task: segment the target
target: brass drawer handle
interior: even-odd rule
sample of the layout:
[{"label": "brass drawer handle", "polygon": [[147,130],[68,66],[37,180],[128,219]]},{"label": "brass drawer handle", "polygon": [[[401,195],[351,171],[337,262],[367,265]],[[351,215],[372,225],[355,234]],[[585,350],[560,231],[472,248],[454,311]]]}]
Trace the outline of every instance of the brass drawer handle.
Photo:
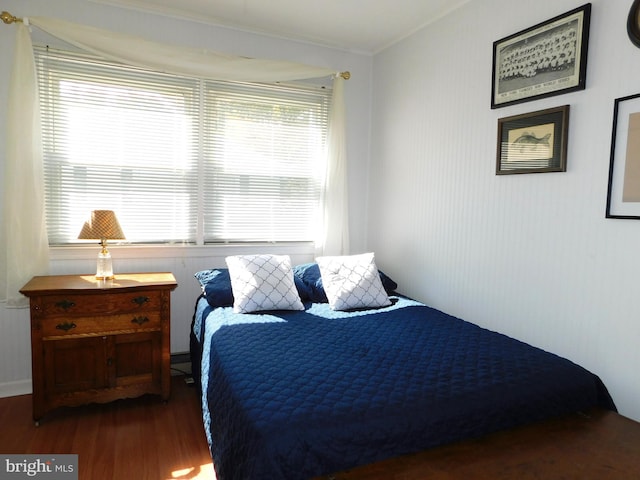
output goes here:
[{"label": "brass drawer handle", "polygon": [[135,317],[130,321],[140,326],[145,323],[150,321],[149,320],[148,317],[145,317],[141,316],[139,317]]},{"label": "brass drawer handle", "polygon": [[149,302],[149,297],[145,296],[140,296],[133,298],[131,301],[135,303],[140,307],[145,303]]},{"label": "brass drawer handle", "polygon": [[66,332],[72,329],[76,328],[77,325],[75,323],[63,322],[65,323],[58,324],[56,327],[56,329],[62,330]]},{"label": "brass drawer handle", "polygon": [[56,307],[61,308],[66,311],[71,308],[75,306],[75,302],[64,299],[56,303]]}]

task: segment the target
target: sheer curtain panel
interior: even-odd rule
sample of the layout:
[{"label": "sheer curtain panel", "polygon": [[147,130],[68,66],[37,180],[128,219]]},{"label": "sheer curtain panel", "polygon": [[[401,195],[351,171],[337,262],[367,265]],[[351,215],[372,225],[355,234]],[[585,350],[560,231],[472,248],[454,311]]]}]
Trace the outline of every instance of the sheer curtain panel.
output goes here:
[{"label": "sheer curtain panel", "polygon": [[28,299],[19,293],[19,289],[33,276],[48,273],[49,263],[49,252],[45,217],[41,139],[40,114],[32,44],[28,27],[21,23],[16,25],[17,35],[12,71],[7,119],[5,183],[4,188],[4,204],[0,270],[0,301],[5,301],[10,307],[23,307],[28,305]]}]

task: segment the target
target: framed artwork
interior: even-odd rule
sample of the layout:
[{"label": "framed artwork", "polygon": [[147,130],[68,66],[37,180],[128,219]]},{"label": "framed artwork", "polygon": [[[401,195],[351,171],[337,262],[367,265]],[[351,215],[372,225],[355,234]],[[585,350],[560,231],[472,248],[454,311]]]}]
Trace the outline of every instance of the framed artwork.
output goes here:
[{"label": "framed artwork", "polygon": [[606,218],[640,219],[640,94],[615,99],[614,103],[613,126],[612,132],[606,213]]},{"label": "framed artwork", "polygon": [[633,44],[640,48],[640,0],[634,0],[629,12],[627,20],[627,29],[628,35]]},{"label": "framed artwork", "polygon": [[496,108],[540,98],[584,89],[586,85],[586,74],[591,5],[590,3],[493,43],[492,87],[491,108]]},{"label": "framed artwork", "polygon": [[566,171],[568,125],[570,105],[565,105],[559,107],[498,119],[496,175],[527,173],[560,172]]}]

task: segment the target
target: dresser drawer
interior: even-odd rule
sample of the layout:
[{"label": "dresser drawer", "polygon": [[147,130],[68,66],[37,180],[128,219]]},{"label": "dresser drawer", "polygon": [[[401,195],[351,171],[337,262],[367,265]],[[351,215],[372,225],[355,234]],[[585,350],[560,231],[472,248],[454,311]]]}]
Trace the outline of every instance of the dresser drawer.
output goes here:
[{"label": "dresser drawer", "polygon": [[95,336],[105,334],[112,334],[116,332],[130,332],[156,330],[161,330],[161,316],[159,311],[151,312],[141,312],[108,316],[82,317],[71,317],[65,318],[57,317],[41,319],[42,338],[80,336]]},{"label": "dresser drawer", "polygon": [[115,293],[54,295],[41,297],[41,301],[37,307],[45,317],[60,316],[67,317],[71,316],[106,315],[129,312],[137,314],[149,311],[156,311],[160,309],[161,301],[161,292],[157,291],[147,292]]}]

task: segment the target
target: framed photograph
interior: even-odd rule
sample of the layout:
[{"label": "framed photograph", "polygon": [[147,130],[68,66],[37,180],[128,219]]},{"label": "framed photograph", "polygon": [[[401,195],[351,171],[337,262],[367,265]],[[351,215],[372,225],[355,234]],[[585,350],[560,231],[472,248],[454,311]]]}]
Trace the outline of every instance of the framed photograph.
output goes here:
[{"label": "framed photograph", "polygon": [[640,94],[615,99],[614,105],[613,124],[610,157],[610,163],[606,211],[606,218],[640,219]]},{"label": "framed photograph", "polygon": [[496,175],[527,173],[560,172],[566,171],[568,125],[570,105],[498,119]]},{"label": "framed photograph", "polygon": [[577,90],[585,89],[591,3],[589,3],[559,16],[497,41],[493,45],[493,67],[491,108],[496,108]]}]

